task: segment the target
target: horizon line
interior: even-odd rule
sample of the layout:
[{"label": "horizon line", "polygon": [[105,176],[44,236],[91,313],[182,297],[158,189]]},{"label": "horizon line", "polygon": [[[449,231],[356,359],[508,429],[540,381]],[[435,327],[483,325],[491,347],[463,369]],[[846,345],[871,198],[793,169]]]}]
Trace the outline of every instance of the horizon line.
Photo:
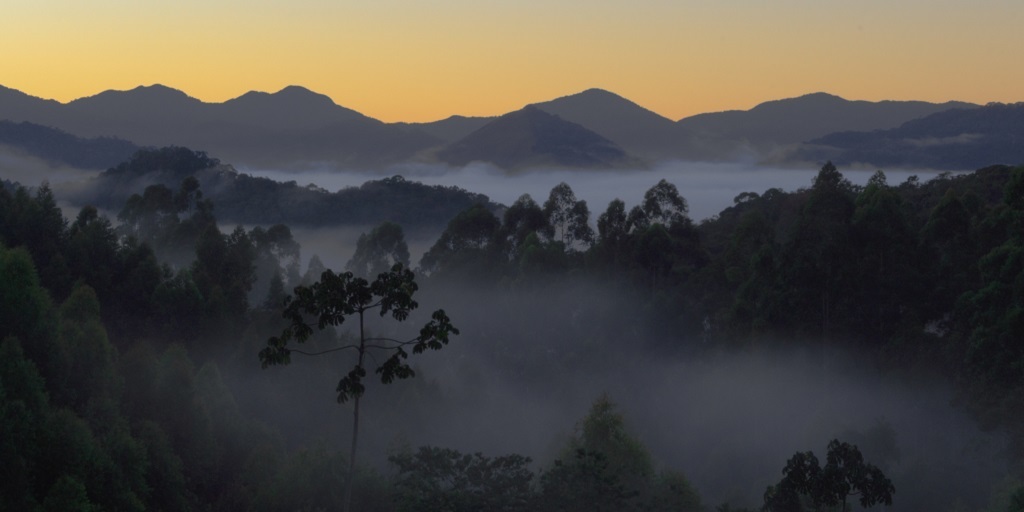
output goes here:
[{"label": "horizon line", "polygon": [[[19,92],[30,97],[65,105],[81,100],[95,97],[107,92],[129,92],[139,89],[160,87],[181,93],[187,97],[207,105],[219,105],[235,100],[251,93],[274,95],[292,88],[302,89],[316,95],[328,98],[335,106],[349,110],[369,118],[388,124],[428,124],[456,117],[469,118],[496,118],[520,109],[489,115],[469,115],[453,113],[441,118],[430,121],[385,121],[367,114],[356,108],[342,104],[329,94],[322,93],[300,84],[289,84],[273,92],[251,89],[221,101],[212,101],[194,96],[182,89],[159,82],[141,84],[126,89],[108,88],[92,94],[88,94],[64,101],[54,98],[46,98],[15,88],[0,84],[0,88],[4,88]],[[964,103],[978,105],[986,105],[996,103],[1015,104],[991,101],[983,103],[976,103],[964,100],[952,99],[940,102],[915,99],[883,99],[879,100],[861,99],[852,99],[826,91],[812,91],[797,95],[759,101],[749,108],[734,108],[702,112],[676,119],[662,114],[612,90],[599,87],[589,87],[573,93],[560,95],[552,98],[524,103],[520,108],[579,95],[589,91],[601,91],[614,95],[673,122],[703,115],[730,112],[746,112],[764,104],[818,95],[826,95],[850,102],[884,103],[889,102],[920,102],[940,105],[947,103]]]}]

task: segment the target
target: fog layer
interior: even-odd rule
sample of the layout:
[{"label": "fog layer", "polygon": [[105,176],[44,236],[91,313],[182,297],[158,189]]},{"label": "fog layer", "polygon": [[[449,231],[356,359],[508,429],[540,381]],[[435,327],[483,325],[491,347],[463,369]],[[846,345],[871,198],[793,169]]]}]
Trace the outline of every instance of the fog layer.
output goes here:
[{"label": "fog layer", "polygon": [[[493,455],[516,452],[533,458],[537,469],[550,465],[596,398],[605,392],[617,404],[633,434],[648,447],[660,467],[682,471],[698,489],[706,505],[760,506],[765,487],[778,482],[787,459],[798,451],[813,451],[823,461],[829,440],[836,438],[859,445],[867,461],[881,467],[897,487],[894,510],[940,510],[957,500],[970,505],[984,504],[1005,468],[1002,439],[984,432],[951,404],[952,392],[939,376],[893,377],[880,371],[858,355],[821,346],[792,351],[777,343],[739,353],[716,349],[712,341],[682,338],[646,325],[644,313],[627,298],[601,283],[565,282],[498,292],[469,287],[439,289],[427,280],[420,294],[421,311],[405,325],[376,321],[369,326],[376,335],[413,331],[434,308],[443,307],[462,331],[446,349],[414,357],[417,378],[384,386],[371,384],[364,401],[361,459],[383,468],[387,452],[395,446],[441,446]],[[320,435],[342,447],[349,432],[351,408],[333,405],[332,387],[350,362],[342,356],[328,360],[296,359],[291,366],[264,373],[286,405],[275,421],[298,436]],[[261,400],[252,404],[254,415],[267,408]],[[248,390],[259,373],[238,386]]]},{"label": "fog layer", "polygon": [[[765,166],[742,162],[723,163],[668,161],[659,164],[650,169],[578,170],[539,169],[511,174],[486,164],[473,164],[457,168],[435,165],[409,164],[392,168],[389,172],[429,185],[457,186],[472,192],[485,194],[495,201],[509,206],[522,194],[530,194],[536,201],[543,202],[555,185],[564,181],[571,186],[577,198],[585,200],[595,216],[606,208],[610,201],[617,198],[623,200],[628,208],[638,203],[646,191],[661,179],[666,179],[677,187],[689,204],[691,218],[698,221],[714,216],[733,203],[733,199],[742,192],[763,192],[771,187],[790,191],[809,186],[820,165],[809,165],[799,168]],[[299,173],[261,169],[239,169],[246,173],[279,181],[295,181],[301,185],[314,184],[331,191],[346,187],[357,186],[371,179],[379,179],[380,174],[324,169]],[[914,174],[924,181],[936,175],[938,171],[884,169],[891,184],[898,184]],[[875,169],[844,170],[844,176],[855,184],[864,185]]]}]

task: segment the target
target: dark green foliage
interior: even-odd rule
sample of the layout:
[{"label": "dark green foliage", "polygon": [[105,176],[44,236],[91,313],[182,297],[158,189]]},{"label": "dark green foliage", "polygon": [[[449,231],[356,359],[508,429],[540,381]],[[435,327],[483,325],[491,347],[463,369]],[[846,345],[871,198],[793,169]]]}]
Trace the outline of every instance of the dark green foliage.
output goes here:
[{"label": "dark green foliage", "polygon": [[[314,256],[304,281],[299,272],[300,250],[287,225],[219,231],[204,180],[227,169],[193,171],[218,162],[193,152],[165,151],[139,160],[137,171],[163,167],[174,180],[141,191],[122,208],[124,227],[117,229],[93,207],[85,207],[68,223],[48,187],[0,189],[0,434],[0,510],[259,510],[339,508],[353,461],[326,447],[299,450],[244,415],[286,393],[274,377],[258,384],[236,377],[253,364],[253,340],[287,329],[264,348],[263,365],[288,362],[293,354],[351,349],[347,375],[326,362],[299,379],[311,385],[324,371],[337,378],[339,399],[359,399],[373,368],[383,382],[414,376],[409,354],[442,347],[456,331],[442,311],[406,340],[384,339],[401,326],[359,336],[360,346],[338,344],[334,329],[373,309],[398,321],[414,316],[416,281],[405,267],[380,270],[379,244],[400,255],[401,232],[387,222],[364,238],[360,264],[368,278],[330,272]],[[599,281],[629,305],[627,309],[589,311],[588,297],[569,310],[543,313],[544,299],[518,311],[503,309],[513,301],[489,305],[508,313],[485,333],[500,339],[497,370],[529,383],[531,356],[516,343],[518,333],[537,334],[536,323],[570,324],[583,341],[545,364],[565,376],[590,371],[612,345],[656,340],[664,357],[773,343],[862,348],[880,368],[914,368],[942,372],[958,385],[959,401],[987,426],[1009,434],[1009,461],[1024,462],[1024,351],[1024,247],[1022,243],[1024,170],[1001,167],[891,186],[880,171],[863,187],[851,186],[833,166],[825,165],[807,190],[740,194],[719,216],[695,226],[686,215],[686,202],[668,182],[657,183],[631,212],[616,199],[597,220],[598,238],[590,248],[571,226],[590,216],[565,186],[554,189],[546,209],[524,196],[499,219],[487,203],[462,205],[453,216],[427,198],[402,214],[450,218],[448,228],[420,263],[434,289],[460,280],[525,295],[569,292],[570,283]],[[699,510],[700,498],[682,475],[659,467],[606,397],[585,417],[558,462],[532,478],[521,456],[489,458],[430,447],[403,456],[395,482],[367,470],[355,471],[354,509],[621,510]],[[869,470],[842,479],[838,470],[864,463],[850,446],[839,444],[823,467],[809,452],[791,460],[793,478],[772,488],[779,506],[815,506],[865,484],[884,502],[884,480]],[[343,194],[368,194],[383,204],[393,194],[416,196],[418,185],[393,177]],[[853,440],[886,471],[897,455],[884,431]],[[383,397],[403,408],[434,412],[425,394],[388,389]],[[628,318],[629,329],[588,320],[600,315]],[[241,390],[258,386],[262,401],[246,403]],[[254,306],[287,310],[283,320]],[[291,424],[309,425],[300,414]]]},{"label": "dark green foliage", "polygon": [[481,279],[494,273],[494,266],[500,263],[496,246],[498,233],[502,222],[489,210],[483,204],[477,203],[454,217],[436,242],[423,256],[420,262],[420,269],[430,275],[461,274],[477,279]]},{"label": "dark green foliage", "polygon": [[43,502],[43,511],[48,512],[91,512],[100,509],[89,500],[84,484],[73,477],[64,474],[49,490]]},{"label": "dark green foliage", "polygon": [[624,418],[605,394],[596,400],[585,418],[578,424],[574,435],[567,444],[560,459],[539,477],[541,486],[537,503],[538,510],[562,511],[567,510],[604,510],[615,511],[638,510],[655,512],[666,511],[696,512],[702,510],[699,496],[682,474],[672,471],[655,472],[652,457],[644,445],[627,431]]},{"label": "dark green foliage", "polygon": [[1007,505],[1003,512],[1024,512],[1024,487],[1020,487],[1011,494]]},{"label": "dark green foliage", "polygon": [[654,480],[648,492],[650,496],[648,510],[657,511],[690,512],[698,512],[703,510],[699,494],[688,480],[680,473],[673,471],[662,471]]},{"label": "dark green foliage", "polygon": [[[342,508],[347,512],[351,505],[355,479],[355,462],[359,425],[360,399],[366,389],[363,380],[366,376],[367,358],[379,354],[386,358],[375,370],[383,384],[412,377],[416,374],[406,361],[410,350],[414,355],[429,350],[438,350],[447,345],[451,336],[460,334],[443,310],[435,311],[416,337],[406,340],[382,337],[370,338],[365,333],[365,314],[376,310],[381,318],[389,314],[393,319],[400,322],[406,320],[418,304],[412,297],[418,288],[412,271],[396,263],[388,272],[382,273],[372,282],[348,272],[339,275],[329,270],[324,271],[319,281],[309,286],[299,286],[294,289],[295,297],[286,297],[283,314],[289,323],[280,336],[271,337],[258,355],[263,367],[290,363],[292,352],[308,355],[317,355],[353,348],[358,356],[351,370],[339,382],[336,388],[338,402],[354,401],[352,438],[349,456],[349,468]],[[318,330],[339,326],[352,317],[358,321],[358,343],[332,348],[315,354],[288,347],[288,342],[304,343],[314,334],[313,326]],[[307,315],[316,320],[306,321]]]},{"label": "dark green foliage", "polygon": [[[176,206],[186,206],[182,211],[188,215],[202,214],[205,207],[216,202],[219,218],[236,223],[267,225],[286,223],[301,226],[374,225],[386,220],[410,228],[441,226],[459,212],[477,203],[487,204],[491,208],[498,208],[486,196],[469,192],[457,187],[424,185],[398,176],[369,181],[358,187],[348,187],[332,193],[314,186],[304,187],[293,181],[281,183],[240,173],[201,152],[179,147],[140,150],[131,159],[101,174],[94,182],[94,192],[80,194],[79,201],[115,210],[121,208],[138,191],[151,186],[177,190]],[[203,195],[189,194],[188,187],[179,187],[186,180],[194,180],[209,192]]]},{"label": "dark green foliage", "polygon": [[34,492],[34,482],[40,460],[41,444],[40,427],[49,407],[44,381],[35,364],[26,359],[19,342],[14,337],[7,337],[0,344],[0,457],[4,462],[0,467],[0,508],[7,510],[31,510],[38,505],[38,496]]},{"label": "dark green foliage", "polygon": [[600,454],[608,464],[608,471],[618,480],[633,488],[654,476],[654,470],[651,455],[641,443],[627,432],[624,417],[616,411],[616,407],[609,399],[607,395],[603,395],[595,401],[586,417],[578,424],[576,433],[569,443],[566,455],[582,452],[590,452]]},{"label": "dark green foliage", "polygon": [[56,334],[52,320],[52,303],[48,293],[40,284],[36,269],[29,252],[23,249],[9,250],[0,245],[0,339],[14,337],[24,341],[25,349],[31,359],[47,362],[46,354],[54,341]]},{"label": "dark green foliage", "polygon": [[[279,307],[287,289],[300,283],[301,246],[294,239],[290,228],[280,223],[265,229],[258,226],[249,231],[248,236],[252,243],[255,254],[254,267],[255,282],[249,295],[252,303],[266,305],[269,299],[274,298],[273,308]],[[280,289],[272,289],[278,285]]]},{"label": "dark green foliage", "polygon": [[[253,494],[251,505],[243,509],[272,512],[283,510],[309,512],[343,509],[344,503],[344,489],[338,484],[347,478],[348,462],[344,456],[328,447],[323,442],[315,442],[312,446],[299,449],[284,460],[276,461],[271,465],[259,464],[272,470],[272,476],[259,487],[251,490]],[[391,512],[395,510],[392,504],[391,487],[385,478],[372,470],[360,468],[356,475],[356,488],[354,492],[352,509],[367,512]]]},{"label": "dark green foliage", "polygon": [[256,249],[252,240],[242,227],[238,227],[229,235],[223,236],[215,226],[210,226],[203,233],[196,244],[196,259],[192,266],[192,278],[205,300],[205,321],[210,323],[211,329],[235,327],[241,325],[249,308],[248,295],[256,279],[255,272]]},{"label": "dark green foliage", "polygon": [[32,195],[28,189],[18,187],[11,195],[5,190],[0,191],[0,241],[8,247],[15,248],[23,245],[32,256],[40,281],[56,298],[61,299],[70,291],[72,279],[68,266],[67,256],[62,252],[67,239],[67,222],[57,205],[48,183],[44,182]]},{"label": "dark green foliage", "polygon": [[409,266],[409,252],[401,226],[390,222],[385,222],[374,228],[369,234],[362,233],[357,242],[355,253],[346,265],[346,269],[359,276],[369,278],[386,272],[395,265]]},{"label": "dark green foliage", "polygon": [[301,450],[282,467],[271,487],[262,491],[259,509],[266,510],[289,510],[313,512],[319,510],[339,510],[343,507],[344,489],[337,484],[346,480],[347,461],[339,453],[329,451],[321,445],[310,449]]},{"label": "dark green foliage", "polygon": [[543,211],[549,224],[555,231],[554,239],[559,241],[568,249],[574,249],[576,244],[580,244],[584,249],[594,242],[594,234],[589,225],[590,212],[585,201],[576,199],[575,195],[569,185],[563,182],[555,186],[551,191],[548,199],[543,206]]},{"label": "dark green foliage", "polygon": [[688,216],[688,206],[686,201],[680,194],[674,185],[663,179],[645,193],[641,208],[648,223],[657,223],[667,226],[689,221]]},{"label": "dark green foliage", "polygon": [[878,504],[891,505],[895,489],[889,479],[875,466],[865,462],[857,447],[837,440],[829,442],[826,465],[822,467],[813,452],[798,452],[788,460],[783,470],[783,479],[777,484],[768,488],[765,493],[763,510],[773,512],[798,512],[805,509],[805,501],[814,510],[828,510],[838,506],[845,512],[851,497],[855,497],[864,509]]},{"label": "dark green foliage", "polygon": [[531,511],[531,481],[534,475],[527,469],[531,459],[518,455],[508,455],[490,458],[479,453],[463,454],[455,450],[427,446],[419,448],[415,453],[403,453],[389,457],[389,461],[397,468],[397,475],[395,483],[397,510],[401,512],[424,512],[443,511],[458,512],[481,511]]},{"label": "dark green foliage", "polygon": [[782,297],[777,317],[783,328],[792,334],[821,336],[825,341],[833,336],[838,327],[833,324],[846,318],[849,305],[844,292],[852,284],[851,257],[854,253],[851,222],[855,206],[852,188],[831,163],[827,163],[819,172],[803,206],[793,233],[781,254],[781,267],[785,273],[779,291]]},{"label": "dark green foliage", "polygon": [[554,232],[542,209],[528,194],[524,194],[515,201],[505,212],[498,235],[498,239],[503,253],[508,260],[513,260],[520,256],[525,242],[529,235],[534,234],[539,240],[550,240]]},{"label": "dark green foliage", "polygon": [[176,183],[198,171],[221,165],[218,159],[209,157],[204,151],[194,151],[184,147],[170,146],[161,148],[147,148],[137,151],[131,158],[108,170],[106,174],[118,176],[137,176],[152,173],[156,171],[172,177]]},{"label": "dark green foliage", "polygon": [[50,379],[50,383],[54,390],[53,398],[58,404],[69,407],[81,413],[92,403],[107,400],[119,400],[122,384],[115,367],[116,352],[108,339],[106,331],[101,321],[100,304],[94,291],[89,286],[79,285],[61,306],[59,312],[59,342],[52,355],[57,360],[55,370]]},{"label": "dark green foliage", "polygon": [[396,321],[404,321],[419,304],[411,298],[418,288],[412,272],[396,264],[390,271],[379,275],[372,283],[349,272],[338,274],[326,269],[319,281],[309,286],[296,287],[294,297],[287,298],[283,315],[289,322],[289,326],[278,336],[270,338],[259,356],[264,367],[291,363],[291,352],[307,354],[303,351],[287,346],[291,340],[301,344],[309,339],[315,328],[320,330],[341,325],[352,316],[359,322],[361,338],[358,345],[340,347],[329,351],[354,348],[360,353],[359,361],[338,384],[338,402],[360,397],[365,388],[361,381],[366,374],[361,355],[370,348],[384,349],[389,352],[387,359],[375,368],[384,383],[415,376],[412,368],[405,362],[410,351],[415,354],[428,350],[438,350],[448,343],[450,336],[459,332],[450,322],[443,310],[435,310],[430,321],[421,328],[418,336],[406,341],[382,339],[371,341],[390,344],[367,346],[367,339],[362,335],[363,315],[374,310],[382,317],[390,314]]},{"label": "dark green foliage", "polygon": [[556,512],[569,511],[602,511],[615,512],[635,510],[636,492],[628,490],[619,480],[615,474],[609,471],[607,457],[599,453],[579,450],[570,458],[556,461],[553,467],[541,474],[540,479],[541,489],[536,510]]},{"label": "dark green foliage", "polygon": [[597,221],[598,235],[596,250],[600,259],[604,265],[615,268],[623,264],[623,260],[627,257],[627,250],[629,227],[624,202],[618,199],[610,202],[605,212],[600,215]]}]

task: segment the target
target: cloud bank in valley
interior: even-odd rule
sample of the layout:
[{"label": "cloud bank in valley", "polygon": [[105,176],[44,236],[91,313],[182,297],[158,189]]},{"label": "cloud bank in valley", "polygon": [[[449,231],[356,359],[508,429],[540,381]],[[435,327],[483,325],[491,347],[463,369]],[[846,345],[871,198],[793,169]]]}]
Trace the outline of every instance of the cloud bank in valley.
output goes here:
[{"label": "cloud bank in valley", "polygon": [[[733,204],[733,199],[742,192],[761,193],[770,188],[780,188],[789,192],[809,185],[819,169],[812,166],[804,168],[772,167],[739,162],[719,163],[670,161],[661,163],[650,169],[566,170],[539,169],[510,174],[486,164],[473,164],[458,168],[437,165],[409,164],[391,168],[387,174],[399,174],[410,180],[432,185],[456,186],[489,196],[493,201],[508,205],[524,194],[530,194],[539,204],[546,200],[551,189],[561,181],[569,184],[579,199],[586,200],[594,219],[607,208],[608,202],[617,198],[623,200],[629,208],[641,201],[645,192],[663,178],[674,184],[689,204],[691,218],[697,221],[712,217]],[[294,180],[301,185],[314,184],[330,191],[356,186],[373,179],[380,179],[382,174],[325,169],[298,173],[258,169],[239,169],[243,172],[280,181]],[[893,170],[886,172],[890,184],[897,184],[916,174],[925,182],[938,172]],[[874,171],[858,169],[850,170],[839,169],[854,184],[865,184]]]}]

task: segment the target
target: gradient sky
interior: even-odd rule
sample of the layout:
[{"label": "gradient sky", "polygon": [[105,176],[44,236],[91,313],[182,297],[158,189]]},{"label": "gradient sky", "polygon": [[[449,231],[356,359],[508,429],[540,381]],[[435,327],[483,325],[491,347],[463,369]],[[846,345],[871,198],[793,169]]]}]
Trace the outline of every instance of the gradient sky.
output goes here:
[{"label": "gradient sky", "polygon": [[0,85],[64,102],[106,90],[162,83],[205,101],[221,102],[252,90],[273,92],[293,83],[329,95],[339,104],[385,121],[430,121],[453,115],[495,115],[593,87],[611,90],[671,119],[709,111],[749,108],[763,101],[825,91],[851,99],[965,100],[979,103],[1024,101],[1024,66],[1019,65],[1024,44],[1024,0],[635,0],[631,1],[589,0],[285,0],[4,0],[0,25]]}]

